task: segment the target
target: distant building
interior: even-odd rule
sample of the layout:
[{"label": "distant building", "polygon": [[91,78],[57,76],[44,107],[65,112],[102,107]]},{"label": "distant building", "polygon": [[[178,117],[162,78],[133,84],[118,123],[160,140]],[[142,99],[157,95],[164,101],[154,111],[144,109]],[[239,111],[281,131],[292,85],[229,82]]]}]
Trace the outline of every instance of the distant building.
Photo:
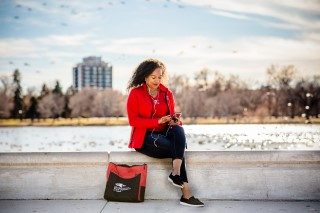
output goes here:
[{"label": "distant building", "polygon": [[76,89],[80,90],[85,87],[90,87],[103,88],[101,89],[108,88],[112,88],[112,65],[111,67],[108,63],[101,61],[101,57],[97,57],[92,56],[84,58],[82,63],[78,63],[74,68],[73,66],[73,85]]}]

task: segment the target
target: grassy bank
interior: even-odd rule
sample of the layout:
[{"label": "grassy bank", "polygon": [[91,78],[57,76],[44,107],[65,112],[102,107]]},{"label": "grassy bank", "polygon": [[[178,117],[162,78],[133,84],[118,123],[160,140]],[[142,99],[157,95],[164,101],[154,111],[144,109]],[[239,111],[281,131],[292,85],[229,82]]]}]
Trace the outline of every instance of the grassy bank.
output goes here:
[{"label": "grassy bank", "polygon": [[[128,125],[127,117],[121,117],[117,118],[113,117],[108,118],[70,118],[46,119],[42,119],[31,121],[31,119],[0,119],[0,126],[4,127],[15,126],[95,126],[93,125],[102,126],[109,126],[124,125]],[[288,118],[260,117],[242,117],[240,118],[195,118],[185,118],[183,121],[184,124],[287,124],[291,123],[298,124],[305,124],[305,118],[297,117],[293,119]],[[311,122],[314,124],[320,124],[320,118],[311,118]]]}]

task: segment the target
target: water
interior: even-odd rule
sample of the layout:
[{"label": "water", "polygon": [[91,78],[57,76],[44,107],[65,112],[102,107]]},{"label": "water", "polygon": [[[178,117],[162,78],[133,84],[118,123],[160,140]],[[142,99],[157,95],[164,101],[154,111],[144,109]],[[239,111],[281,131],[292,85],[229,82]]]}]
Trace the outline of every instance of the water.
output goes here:
[{"label": "water", "polygon": [[[188,146],[188,150],[320,150],[320,125],[272,124],[226,124],[224,125],[184,125]],[[128,126],[95,126],[77,127],[69,126],[67,127],[10,127],[0,128],[0,152],[57,152],[84,151],[102,151],[129,150],[127,147],[131,128]]]}]

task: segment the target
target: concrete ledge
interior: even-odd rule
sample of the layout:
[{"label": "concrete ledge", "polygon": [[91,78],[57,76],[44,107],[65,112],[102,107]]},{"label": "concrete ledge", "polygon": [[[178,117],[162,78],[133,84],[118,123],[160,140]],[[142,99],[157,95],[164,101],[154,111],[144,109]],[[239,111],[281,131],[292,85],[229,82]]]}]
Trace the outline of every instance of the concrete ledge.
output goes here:
[{"label": "concrete ledge", "polygon": [[59,153],[0,153],[0,199],[101,199],[104,191],[105,183],[105,173],[108,161],[108,153],[102,152],[63,152]]},{"label": "concrete ledge", "polygon": [[0,153],[0,167],[7,166],[49,166],[56,166],[79,165],[105,165],[108,161],[108,153],[104,152],[33,152],[29,153]]},{"label": "concrete ledge", "polygon": [[194,153],[190,153],[187,165],[189,162],[189,175],[192,182],[196,181],[199,185],[193,190],[205,197],[210,197],[214,199],[247,199],[298,200],[316,200],[320,199],[320,151],[249,151],[233,152],[205,152],[199,156]]},{"label": "concrete ledge", "polygon": [[[87,152],[35,153],[0,153],[0,199],[102,199],[105,187],[107,165],[109,161],[118,163],[137,164],[148,163],[148,175],[146,193],[146,199],[176,199],[180,197],[181,191],[169,184],[167,180],[171,167],[171,159],[159,159],[151,158],[133,151],[129,152]],[[186,151],[186,160],[188,176],[191,189],[196,196],[207,199],[274,200],[320,200],[320,151]]]}]

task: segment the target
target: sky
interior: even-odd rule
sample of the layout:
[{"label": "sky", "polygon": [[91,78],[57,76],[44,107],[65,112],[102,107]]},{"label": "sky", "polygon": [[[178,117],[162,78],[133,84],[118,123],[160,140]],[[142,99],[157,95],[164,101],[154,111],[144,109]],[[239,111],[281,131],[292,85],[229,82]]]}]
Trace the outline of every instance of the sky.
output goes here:
[{"label": "sky", "polygon": [[31,87],[40,90],[43,83],[53,87],[56,80],[60,81],[64,90],[72,85],[72,67],[81,62],[84,57],[91,56],[96,56],[113,66],[113,88],[124,92],[130,76],[139,63],[148,58],[156,58],[161,60],[166,64],[169,75],[185,75],[192,79],[195,72],[205,68],[214,71],[218,71],[226,76],[235,75],[250,83],[259,85],[266,82],[266,71],[272,64],[280,67],[292,64],[296,67],[301,77],[309,77],[320,73],[320,0],[155,0],[92,0],[88,1],[82,0],[63,1],[59,0],[11,0],[0,0],[0,76],[10,76],[17,67],[22,75],[22,85],[24,90]]}]

